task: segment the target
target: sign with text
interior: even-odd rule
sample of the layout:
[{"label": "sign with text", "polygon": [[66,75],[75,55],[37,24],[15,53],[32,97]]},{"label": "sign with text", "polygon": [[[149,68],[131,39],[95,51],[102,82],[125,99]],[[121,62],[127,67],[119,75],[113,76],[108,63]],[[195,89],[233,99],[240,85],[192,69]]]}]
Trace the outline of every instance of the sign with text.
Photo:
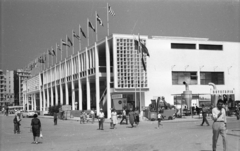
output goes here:
[{"label": "sign with text", "polygon": [[121,94],[113,94],[112,97],[112,99],[116,99],[123,98],[123,95]]},{"label": "sign with text", "polygon": [[233,90],[211,90],[210,94],[211,93],[213,95],[220,95],[227,94],[225,95],[230,94],[235,94],[234,88]]},{"label": "sign with text", "polygon": [[62,111],[72,110],[71,109],[71,105],[62,105]]}]

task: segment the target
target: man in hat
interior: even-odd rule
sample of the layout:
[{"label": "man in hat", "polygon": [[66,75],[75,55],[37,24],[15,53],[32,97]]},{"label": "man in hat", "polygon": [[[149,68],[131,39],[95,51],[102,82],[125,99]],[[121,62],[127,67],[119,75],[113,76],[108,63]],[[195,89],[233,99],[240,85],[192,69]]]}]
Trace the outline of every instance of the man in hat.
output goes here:
[{"label": "man in hat", "polygon": [[98,116],[99,124],[99,130],[104,130],[103,127],[104,118],[104,114],[103,109],[100,109],[100,112]]}]

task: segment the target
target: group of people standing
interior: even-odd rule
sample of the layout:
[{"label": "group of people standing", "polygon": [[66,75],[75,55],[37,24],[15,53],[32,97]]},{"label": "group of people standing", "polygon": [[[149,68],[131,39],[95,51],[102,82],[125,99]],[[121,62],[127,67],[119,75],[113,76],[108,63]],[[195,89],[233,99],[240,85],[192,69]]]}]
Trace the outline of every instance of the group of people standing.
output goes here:
[{"label": "group of people standing", "polygon": [[[39,138],[41,134],[42,136],[41,131],[42,131],[41,127],[41,123],[39,119],[37,117],[39,116],[36,114],[34,114],[33,119],[31,121],[31,128],[30,130],[33,134],[33,140],[32,144],[38,144],[39,142]],[[21,115],[20,113],[16,113],[13,120],[14,126],[14,134],[20,134],[20,129]]]},{"label": "group of people standing", "polygon": [[120,124],[123,124],[124,119],[125,120],[127,125],[128,125],[128,119],[130,124],[131,124],[132,128],[134,127],[134,123],[137,127],[138,126],[140,121],[139,114],[139,110],[137,106],[135,110],[132,108],[131,107],[129,111],[128,111],[124,108],[122,112],[122,121],[121,119]]},{"label": "group of people standing", "polygon": [[[128,111],[124,108],[122,112],[122,119],[120,123],[121,124],[123,124],[124,119],[126,123],[128,126],[128,120],[131,125],[131,128],[133,128],[135,123],[135,126],[138,126],[140,121],[139,118],[139,112],[137,107],[134,111],[134,109],[130,108],[130,110]],[[114,109],[111,110],[110,127],[112,129],[116,129],[116,125],[118,124],[118,118],[117,111]],[[105,118],[104,113],[102,109],[100,109],[100,113],[98,115],[99,126],[99,130],[104,130],[103,127],[104,120]]]}]

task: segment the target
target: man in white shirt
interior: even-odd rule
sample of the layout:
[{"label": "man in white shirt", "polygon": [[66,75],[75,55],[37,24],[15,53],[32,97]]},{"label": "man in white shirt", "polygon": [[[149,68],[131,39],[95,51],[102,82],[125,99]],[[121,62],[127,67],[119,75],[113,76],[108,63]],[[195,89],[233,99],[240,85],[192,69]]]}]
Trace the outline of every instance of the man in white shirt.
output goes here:
[{"label": "man in white shirt", "polygon": [[90,113],[92,118],[92,125],[94,123],[95,119],[95,112],[93,108]]},{"label": "man in white shirt", "polygon": [[121,125],[124,120],[125,118],[126,122],[127,126],[128,125],[128,121],[126,113],[126,109],[124,107],[122,112],[123,114],[122,115],[122,119],[120,123]]},{"label": "man in white shirt", "polygon": [[99,130],[103,130],[104,114],[103,109],[100,109],[100,112],[98,116],[99,122]]},{"label": "man in white shirt", "polygon": [[227,147],[226,134],[227,125],[226,116],[226,112],[224,108],[223,107],[223,100],[219,99],[216,107],[212,109],[212,117],[214,122],[213,123],[212,127],[213,131],[212,144],[213,151],[216,151],[216,146],[219,134],[222,136],[223,140],[223,150],[226,151]]}]

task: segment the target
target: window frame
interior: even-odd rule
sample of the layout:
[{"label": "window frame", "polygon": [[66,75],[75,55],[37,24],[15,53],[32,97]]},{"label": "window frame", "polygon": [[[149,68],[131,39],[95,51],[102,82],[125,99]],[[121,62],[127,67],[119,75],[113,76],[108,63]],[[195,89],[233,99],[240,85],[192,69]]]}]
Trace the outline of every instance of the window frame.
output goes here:
[{"label": "window frame", "polygon": [[[214,83],[216,85],[225,85],[225,74],[222,70],[222,72],[218,71],[218,72],[205,71],[201,71],[200,74],[200,85],[208,85],[210,83]],[[203,80],[205,80],[204,82],[203,84]],[[221,75],[218,74],[223,74]],[[205,75],[203,75],[204,73]],[[207,73],[208,75],[206,75]],[[207,78],[205,77],[207,76]],[[203,77],[205,78],[202,78]],[[206,81],[207,80],[207,83]]]},{"label": "window frame", "polygon": [[[198,72],[196,71],[172,71],[172,85],[185,85],[182,83],[183,81],[188,82],[189,85],[198,85],[198,77],[199,79]],[[179,81],[181,78],[182,76],[182,80],[184,78],[185,80],[179,82]],[[189,79],[190,81],[190,82],[186,80]],[[188,74],[189,74],[189,76],[185,76]],[[175,74],[177,75],[174,75]]]}]

